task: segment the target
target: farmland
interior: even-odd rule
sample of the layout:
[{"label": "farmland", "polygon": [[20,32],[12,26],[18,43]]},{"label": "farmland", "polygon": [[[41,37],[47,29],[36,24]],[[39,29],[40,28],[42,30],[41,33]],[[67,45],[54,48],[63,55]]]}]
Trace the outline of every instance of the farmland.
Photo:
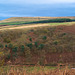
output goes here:
[{"label": "farmland", "polygon": [[[75,74],[75,70],[74,70],[70,68],[65,69],[57,70],[58,68],[58,64],[65,64],[72,65],[69,67],[75,67],[75,35],[75,22],[69,22],[53,23],[46,23],[30,24],[24,24],[24,22],[20,21],[18,21],[19,25],[13,24],[11,23],[13,22],[9,22],[9,24],[5,22],[2,22],[0,28],[0,67],[1,65],[0,69],[4,72],[5,67],[8,66],[9,66],[8,70],[5,73],[10,72],[11,74],[11,71],[16,74],[19,71],[20,75],[24,75],[21,73],[26,73],[28,75],[31,75],[26,72],[30,70],[32,72],[30,72],[31,74],[32,75],[34,75],[36,74],[34,73],[38,73],[35,75],[52,75],[56,75],[60,73],[58,72],[62,73],[59,75],[63,75],[63,73],[71,75],[73,75]],[[14,70],[16,66],[17,65],[21,65],[20,66],[24,65],[22,68],[20,68],[19,67],[15,70]],[[11,68],[11,70],[9,70],[9,69],[11,65],[14,65],[15,67]],[[38,68],[39,66],[40,68],[38,72],[37,72]],[[1,66],[5,65],[4,68]],[[21,72],[19,69],[23,70]],[[21,26],[20,24],[21,22],[22,24]],[[24,66],[26,67],[24,68],[23,68]],[[51,67],[51,71],[50,69]],[[35,69],[37,70],[34,70]]]}]

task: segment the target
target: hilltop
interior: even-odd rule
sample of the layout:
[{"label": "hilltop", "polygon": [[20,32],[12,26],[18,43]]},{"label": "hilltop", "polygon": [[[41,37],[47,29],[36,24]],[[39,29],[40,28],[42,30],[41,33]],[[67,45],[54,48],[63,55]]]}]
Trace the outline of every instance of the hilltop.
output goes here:
[{"label": "hilltop", "polygon": [[24,22],[35,21],[46,20],[59,18],[64,18],[75,19],[75,17],[13,17],[0,21],[0,23],[9,22],[17,22],[20,21],[18,22],[22,21]]}]

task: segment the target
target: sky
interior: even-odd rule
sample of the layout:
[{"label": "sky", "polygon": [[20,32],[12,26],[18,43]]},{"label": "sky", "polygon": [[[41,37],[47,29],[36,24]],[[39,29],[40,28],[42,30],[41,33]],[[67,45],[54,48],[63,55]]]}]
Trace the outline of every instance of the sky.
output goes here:
[{"label": "sky", "polygon": [[75,16],[75,0],[0,0],[0,20],[1,20],[11,17],[36,17],[41,16],[54,17],[69,16]]}]

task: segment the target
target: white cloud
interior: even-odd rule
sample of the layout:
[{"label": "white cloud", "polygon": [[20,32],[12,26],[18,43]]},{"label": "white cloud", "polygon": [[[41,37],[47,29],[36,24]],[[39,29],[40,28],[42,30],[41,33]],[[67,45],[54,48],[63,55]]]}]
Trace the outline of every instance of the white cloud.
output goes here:
[{"label": "white cloud", "polygon": [[13,4],[49,4],[62,3],[75,3],[75,0],[36,0],[38,1],[34,0],[0,0],[0,3],[4,4],[2,3],[6,4],[10,4],[8,3]]}]

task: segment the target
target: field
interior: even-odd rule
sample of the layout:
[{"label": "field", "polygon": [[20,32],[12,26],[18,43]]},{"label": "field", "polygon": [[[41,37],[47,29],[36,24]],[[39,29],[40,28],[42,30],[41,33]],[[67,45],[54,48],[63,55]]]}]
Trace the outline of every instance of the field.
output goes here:
[{"label": "field", "polygon": [[26,29],[38,27],[51,26],[49,27],[53,26],[64,25],[68,26],[73,25],[75,24],[75,22],[67,22],[63,23],[50,23],[38,24],[29,24],[17,25],[0,25],[0,30],[15,29],[22,29],[26,28]]},{"label": "field", "polygon": [[[32,24],[14,25],[7,25],[6,20],[5,22],[6,24],[0,26],[0,67],[2,75],[74,75],[75,73],[75,69],[70,69],[73,67],[75,67],[75,22],[71,22],[55,23],[46,23]],[[1,24],[4,23],[4,22],[1,22]],[[10,22],[12,23],[11,20]],[[64,64],[64,69],[63,67]],[[21,20],[20,22],[22,22]],[[66,67],[67,65],[67,69]],[[8,20],[9,22],[9,19]],[[60,68],[61,67],[63,68]]]},{"label": "field", "polygon": [[0,68],[0,72],[1,74],[0,75],[75,75],[75,69],[71,69],[65,68],[67,69],[62,68],[64,69],[59,69],[56,67],[46,67],[39,66],[37,67],[38,66],[31,67],[22,66],[24,67],[19,66],[17,67],[12,67],[14,66],[10,67],[6,66],[7,67],[2,67]]},{"label": "field", "polygon": [[20,17],[17,18],[15,17],[7,19],[6,20],[0,21],[0,26],[4,25],[2,26],[14,25],[18,25],[29,24],[33,24],[46,23],[57,23],[70,22],[74,22],[75,20],[74,18],[66,18],[62,17],[64,18],[59,17],[61,18],[57,18],[45,17],[33,17],[35,18],[30,17],[26,18],[22,17],[24,18]]},{"label": "field", "polygon": [[35,21],[46,20],[51,19],[62,18],[66,18],[75,19],[75,17],[13,17],[0,21],[0,23],[11,22],[22,22]]}]

